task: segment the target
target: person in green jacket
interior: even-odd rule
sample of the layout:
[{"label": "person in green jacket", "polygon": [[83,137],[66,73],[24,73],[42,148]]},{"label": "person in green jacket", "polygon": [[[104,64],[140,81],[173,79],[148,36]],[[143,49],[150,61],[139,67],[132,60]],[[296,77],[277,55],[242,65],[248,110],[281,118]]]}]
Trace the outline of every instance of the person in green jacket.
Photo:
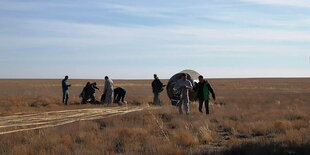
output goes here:
[{"label": "person in green jacket", "polygon": [[196,90],[196,97],[199,101],[199,110],[202,114],[202,111],[203,103],[205,103],[206,113],[208,116],[209,112],[209,108],[210,92],[211,94],[213,99],[216,100],[216,97],[214,92],[211,86],[206,79],[205,81],[202,75],[201,75],[198,77],[199,81],[195,90]]}]

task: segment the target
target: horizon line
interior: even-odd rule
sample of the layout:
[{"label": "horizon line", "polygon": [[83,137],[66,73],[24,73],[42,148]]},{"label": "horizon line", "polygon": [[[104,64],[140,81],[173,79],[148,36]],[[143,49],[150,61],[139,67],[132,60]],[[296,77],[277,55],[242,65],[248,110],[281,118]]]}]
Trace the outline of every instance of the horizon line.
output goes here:
[{"label": "horizon line", "polygon": [[[208,78],[204,78],[207,79],[306,79],[310,78],[310,76],[298,76],[294,77],[220,77],[214,78],[215,77]],[[0,78],[0,80],[60,80],[64,78],[62,78]],[[136,78],[117,78],[113,79],[112,77],[112,80],[153,80],[153,78],[140,78],[142,79]],[[69,78],[69,80],[104,80],[104,78],[101,79],[97,78]],[[170,80],[166,78],[161,78],[159,79],[166,80]]]}]

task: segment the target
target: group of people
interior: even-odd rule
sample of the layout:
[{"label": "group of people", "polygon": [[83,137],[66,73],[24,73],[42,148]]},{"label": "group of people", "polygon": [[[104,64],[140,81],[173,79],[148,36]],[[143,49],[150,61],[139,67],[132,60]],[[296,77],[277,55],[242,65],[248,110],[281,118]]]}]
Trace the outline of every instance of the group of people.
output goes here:
[{"label": "group of people", "polygon": [[[189,95],[191,91],[195,93],[195,97],[194,98],[199,101],[199,110],[202,114],[203,112],[203,103],[205,106],[205,111],[207,115],[210,113],[209,107],[210,93],[214,101],[215,99],[216,101],[216,97],[213,89],[207,80],[206,81],[202,75],[198,76],[199,81],[198,83],[194,83],[194,86],[190,80],[188,80],[187,75],[186,73],[182,73],[181,79],[180,79],[174,84],[174,88],[172,89],[176,92],[179,92],[180,96],[179,99],[180,99],[177,105],[179,110],[180,115],[181,114],[183,113],[182,106],[187,115],[188,114],[190,113],[190,108],[189,103],[190,105],[190,99]],[[153,103],[156,105],[161,105],[159,97],[160,96],[160,92],[162,92],[165,85],[161,82],[156,74],[154,74],[154,79],[152,83],[152,87],[154,96]]]},{"label": "group of people", "polygon": [[[95,95],[96,90],[100,91],[100,90],[97,86],[97,82],[92,83],[88,82],[87,83],[84,87],[80,95],[82,99],[81,104],[91,103],[94,104],[101,104],[99,103],[105,104],[118,103],[122,102],[125,103],[124,99],[126,94],[126,89],[121,87],[118,87],[114,89],[114,84],[112,80],[107,76],[106,75],[103,92],[100,101],[96,100]],[[68,76],[65,76],[65,77],[62,81],[63,98],[62,100],[64,105],[68,105],[69,93],[68,89],[71,85],[68,82]],[[114,93],[114,97],[113,99],[113,95]]]},{"label": "group of people", "polygon": [[[205,110],[206,114],[210,114],[209,108],[210,93],[214,101],[216,97],[212,87],[211,86],[208,81],[204,79],[202,75],[198,76],[199,81],[197,84],[195,81],[194,85],[188,78],[186,73],[182,73],[181,77],[174,85],[173,91],[179,92],[180,96],[180,100],[177,105],[181,115],[183,113],[182,106],[187,115],[190,113],[190,99],[189,95],[191,91],[195,93],[195,100],[199,100],[199,110],[202,114],[203,106],[205,104]],[[103,92],[100,101],[96,101],[95,94],[96,90],[101,91],[98,87],[96,82],[93,83],[87,82],[80,95],[82,99],[81,104],[86,104],[87,102],[92,103],[100,103],[111,104],[112,102],[116,103],[125,102],[126,89],[121,87],[114,88],[114,84],[112,80],[106,75]],[[153,101],[153,105],[161,105],[160,97],[160,93],[163,91],[165,86],[160,80],[156,74],[154,74],[154,79],[152,83],[152,88],[154,96]],[[62,80],[63,98],[63,104],[68,105],[69,92],[68,89],[71,85],[68,82],[68,76],[64,76],[66,77]],[[112,99],[113,94],[114,94],[114,98]]]}]

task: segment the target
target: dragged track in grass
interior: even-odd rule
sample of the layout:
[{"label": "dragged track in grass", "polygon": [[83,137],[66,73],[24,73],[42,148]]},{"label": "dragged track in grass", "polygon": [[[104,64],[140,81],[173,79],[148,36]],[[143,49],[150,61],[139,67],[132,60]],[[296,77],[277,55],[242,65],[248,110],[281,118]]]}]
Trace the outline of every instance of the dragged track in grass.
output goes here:
[{"label": "dragged track in grass", "polygon": [[[310,134],[310,112],[310,79],[209,79],[217,95],[217,103],[224,103],[211,105],[211,115],[202,114],[197,111],[197,103],[191,104],[191,115],[178,115],[177,108],[170,105],[165,93],[161,94],[164,106],[151,110],[143,110],[113,117],[87,121],[80,121],[56,127],[0,135],[0,154],[207,154],[211,153],[226,154],[268,154],[272,153],[285,154],[309,154]],[[71,88],[70,103],[74,105],[62,106],[59,101],[61,97],[59,80],[26,81],[17,82],[5,82],[2,92],[0,96],[1,116],[9,116],[15,113],[41,113],[45,111],[53,111],[92,108],[98,108],[100,105],[75,105],[80,100],[77,96],[86,80],[72,80],[73,87]],[[149,81],[114,81],[117,85],[126,87],[128,91],[127,102],[132,103],[148,103],[153,99]],[[97,98],[102,94],[96,94]]]},{"label": "dragged track in grass", "polygon": [[120,115],[126,114],[132,112],[140,111],[151,107],[142,106],[138,107],[130,106],[123,106],[121,107],[105,107],[97,108],[79,109],[71,110],[53,111],[41,113],[27,114],[22,114],[6,116],[0,117],[0,135],[31,130],[39,129],[58,126],[76,122],[79,121],[92,120],[105,118]]}]

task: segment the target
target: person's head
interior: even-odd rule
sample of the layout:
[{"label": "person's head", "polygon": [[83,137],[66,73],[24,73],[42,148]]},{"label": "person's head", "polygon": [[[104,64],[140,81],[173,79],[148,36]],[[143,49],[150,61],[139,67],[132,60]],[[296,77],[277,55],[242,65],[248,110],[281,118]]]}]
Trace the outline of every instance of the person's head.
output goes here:
[{"label": "person's head", "polygon": [[154,74],[154,79],[158,79],[158,78],[157,74]]},{"label": "person's head", "polygon": [[64,79],[67,80],[68,78],[67,74]]},{"label": "person's head", "polygon": [[203,82],[204,79],[202,75],[201,75],[198,77],[199,81],[199,82]]},{"label": "person's head", "polygon": [[187,78],[187,74],[186,73],[182,73],[181,78],[181,79],[185,81]]},{"label": "person's head", "polygon": [[105,80],[108,80],[110,78],[107,76],[105,76]]},{"label": "person's head", "polygon": [[90,83],[90,82],[87,82],[86,86],[91,84]]}]

